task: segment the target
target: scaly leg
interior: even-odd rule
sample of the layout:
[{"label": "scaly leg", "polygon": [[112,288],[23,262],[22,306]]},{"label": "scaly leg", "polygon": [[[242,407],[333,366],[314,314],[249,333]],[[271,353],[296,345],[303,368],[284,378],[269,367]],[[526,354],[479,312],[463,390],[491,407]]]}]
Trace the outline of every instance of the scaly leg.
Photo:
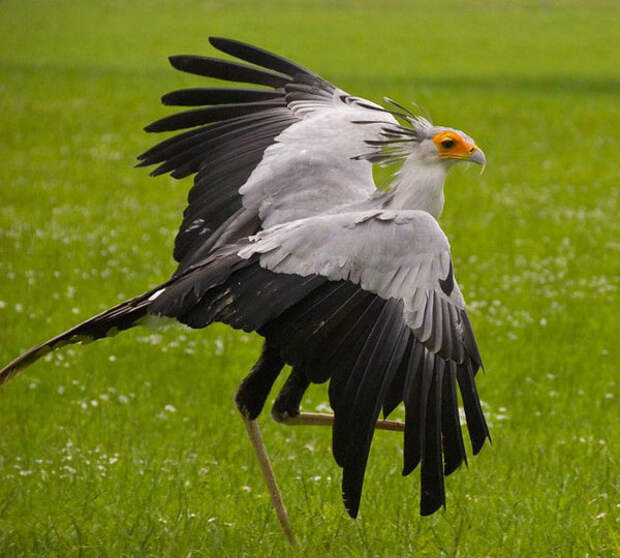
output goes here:
[{"label": "scaly leg", "polygon": [[[284,416],[277,413],[274,408],[272,412],[272,417],[279,423],[290,425],[306,425],[329,426],[333,425],[334,421],[334,414],[307,412],[300,412],[295,416]],[[376,423],[375,428],[379,429],[403,432],[405,424],[399,421],[385,420],[380,419]]]},{"label": "scaly leg", "polygon": [[284,532],[292,544],[299,546],[299,542],[293,533],[289,519],[262,438],[258,424],[256,420],[262,409],[265,401],[274,382],[277,378],[284,364],[279,357],[279,351],[265,344],[261,356],[250,373],[242,382],[235,397],[236,404],[241,414],[267,486],[273,505]]},{"label": "scaly leg", "polygon": [[250,420],[244,417],[244,421],[249,437],[254,449],[262,472],[269,491],[272,502],[281,525],[287,537],[292,544],[299,547],[300,545],[299,541],[293,532],[284,503],[282,499],[270,461],[264,445],[258,424],[256,420]]}]

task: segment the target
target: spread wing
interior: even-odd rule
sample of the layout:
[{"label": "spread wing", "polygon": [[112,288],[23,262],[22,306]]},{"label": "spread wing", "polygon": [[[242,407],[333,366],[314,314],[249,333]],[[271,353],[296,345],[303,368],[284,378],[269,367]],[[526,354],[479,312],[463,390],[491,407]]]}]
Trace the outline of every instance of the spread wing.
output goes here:
[{"label": "spread wing", "polygon": [[460,386],[473,452],[478,453],[489,434],[473,380],[481,362],[462,296],[453,274],[448,241],[433,217],[424,211],[383,211],[379,210],[309,217],[261,231],[249,241],[213,255],[163,292],[148,311],[175,317],[194,327],[203,327],[215,319],[243,329],[259,331],[271,345],[279,347],[283,359],[316,383],[330,380],[329,395],[334,412],[333,447],[335,459],[343,469],[343,495],[348,512],[355,517],[359,506],[363,479],[375,424],[382,407],[385,416],[404,400],[406,412],[403,474],[408,474],[422,462],[421,514],[429,514],[445,503],[443,477],[456,469],[466,458],[459,419],[456,386]]},{"label": "spread wing", "polygon": [[[146,127],[149,132],[189,130],[169,138],[139,156],[142,166],[158,164],[152,175],[168,173],[177,178],[195,175],[183,221],[175,241],[174,257],[180,264],[177,274],[204,258],[222,236],[229,242],[275,224],[319,213],[333,207],[365,199],[375,190],[370,162],[351,158],[369,151],[365,141],[376,139],[384,123],[396,123],[392,115],[371,102],[351,96],[309,70],[265,50],[233,40],[211,37],[210,42],[216,49],[249,63],[190,55],[172,56],[169,62],[180,71],[218,79],[251,84],[252,88],[191,88],[172,92],[161,98],[165,105],[198,107],[163,118]],[[372,122],[359,126],[358,121]]]}]

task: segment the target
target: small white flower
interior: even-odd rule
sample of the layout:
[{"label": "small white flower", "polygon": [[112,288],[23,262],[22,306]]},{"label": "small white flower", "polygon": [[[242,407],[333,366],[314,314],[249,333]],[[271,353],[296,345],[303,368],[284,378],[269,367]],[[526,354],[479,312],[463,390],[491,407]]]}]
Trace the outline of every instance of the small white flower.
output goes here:
[{"label": "small white flower", "polygon": [[170,413],[174,413],[178,410],[172,405],[170,404],[166,404],[164,408],[165,411]]}]

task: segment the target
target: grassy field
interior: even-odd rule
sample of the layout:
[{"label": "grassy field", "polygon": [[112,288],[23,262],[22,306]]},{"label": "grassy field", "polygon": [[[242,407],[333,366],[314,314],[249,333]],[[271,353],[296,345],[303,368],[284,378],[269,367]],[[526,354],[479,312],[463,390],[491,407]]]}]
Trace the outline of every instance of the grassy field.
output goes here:
[{"label": "grassy field", "polygon": [[[446,184],[447,206],[441,222],[451,240],[458,277],[468,302],[487,371],[477,377],[495,442],[447,480],[448,510],[423,519],[418,516],[419,473],[401,478],[401,436],[383,431],[374,437],[359,521],[349,520],[340,500],[340,471],[332,459],[328,429],[283,427],[263,417],[261,424],[305,556],[617,556],[620,551],[619,421],[617,380],[619,327],[617,285],[620,270],[618,204],[620,6],[615,2],[318,2],[314,3],[170,2],[2,2],[0,11],[0,365],[24,349],[117,302],[163,281],[173,269],[172,244],[190,182],[149,178],[143,169],[132,169],[136,155],[154,143],[140,128],[168,111],[157,104],[160,94],[204,81],[172,70],[165,60],[170,53],[212,53],[206,37],[213,33],[254,42],[300,61],[352,93],[379,100],[384,94],[404,102],[416,99],[438,122],[466,130],[488,154],[488,169],[481,178],[475,170],[456,169]],[[0,556],[293,556],[281,532],[232,401],[236,387],[256,359],[261,340],[217,325],[203,332],[174,327],[161,331],[136,330],[86,347],[76,346],[51,355],[0,391]],[[322,408],[327,402],[326,386],[315,386],[303,404],[306,409]]]}]

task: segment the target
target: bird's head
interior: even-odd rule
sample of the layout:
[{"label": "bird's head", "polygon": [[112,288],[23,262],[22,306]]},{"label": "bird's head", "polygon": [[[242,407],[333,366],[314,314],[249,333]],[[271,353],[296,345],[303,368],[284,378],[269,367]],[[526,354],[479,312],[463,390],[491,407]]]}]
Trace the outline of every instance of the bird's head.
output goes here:
[{"label": "bird's head", "polygon": [[455,129],[434,126],[429,131],[428,137],[426,141],[432,143],[433,148],[429,147],[432,156],[449,165],[458,162],[465,162],[480,164],[483,172],[486,165],[486,158],[484,153],[476,144],[474,140],[463,132]]},{"label": "bird's head", "polygon": [[390,99],[385,100],[408,113],[382,109],[398,118],[406,124],[384,124],[379,131],[380,139],[366,141],[367,145],[375,148],[374,152],[365,154],[355,158],[362,159],[385,166],[409,159],[412,155],[421,163],[431,165],[438,165],[449,167],[458,162],[475,163],[481,165],[483,172],[486,165],[486,158],[484,152],[478,147],[473,139],[462,131],[453,128],[434,125],[431,121],[419,115],[415,115],[400,105]]}]

